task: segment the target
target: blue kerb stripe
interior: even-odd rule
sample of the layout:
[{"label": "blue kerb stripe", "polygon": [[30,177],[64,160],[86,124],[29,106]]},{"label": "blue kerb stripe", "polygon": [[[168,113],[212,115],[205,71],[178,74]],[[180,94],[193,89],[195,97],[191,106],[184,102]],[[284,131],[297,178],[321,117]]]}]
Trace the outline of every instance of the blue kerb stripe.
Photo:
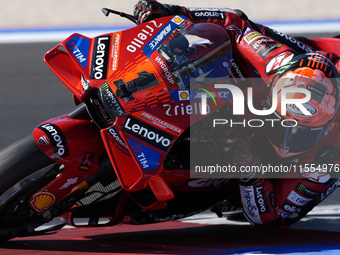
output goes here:
[{"label": "blue kerb stripe", "polygon": [[[70,27],[48,28],[36,28],[0,29],[0,43],[31,42],[48,42],[61,41],[65,39],[73,33],[79,33],[89,37],[94,37],[103,34],[124,30],[133,27],[133,26],[128,26],[96,27]],[[307,33],[336,33],[340,34],[340,20],[305,20],[301,21],[265,21],[261,22],[257,21],[256,22],[275,29],[281,32],[289,34],[290,33],[298,34]]]}]

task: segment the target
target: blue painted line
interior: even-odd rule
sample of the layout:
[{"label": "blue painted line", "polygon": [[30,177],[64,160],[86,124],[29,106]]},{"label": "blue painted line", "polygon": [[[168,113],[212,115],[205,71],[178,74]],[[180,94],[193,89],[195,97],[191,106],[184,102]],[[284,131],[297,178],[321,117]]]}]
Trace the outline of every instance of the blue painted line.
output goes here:
[{"label": "blue painted line", "polygon": [[85,28],[81,27],[65,28],[54,28],[52,29],[42,28],[16,29],[0,30],[0,43],[24,43],[33,42],[31,43],[40,42],[59,42],[64,40],[68,37],[75,33],[78,33],[90,38],[100,35],[128,29],[133,26],[127,26],[125,27],[89,27]]},{"label": "blue painted line", "polygon": [[[338,23],[338,24],[340,23],[340,19],[336,19],[322,20],[314,20],[310,19],[312,20],[298,20],[280,21],[264,21],[261,23],[275,24],[321,24]],[[258,22],[260,23],[262,22]]]},{"label": "blue painted line", "polygon": [[340,34],[340,20],[305,20],[303,21],[290,21],[280,22],[270,21],[272,22],[267,21],[260,23],[277,30],[288,34],[291,33],[299,34],[300,33],[336,33]]},{"label": "blue painted line", "polygon": [[[75,27],[43,28],[34,28],[2,29],[0,31],[0,43],[45,42],[61,41],[65,39],[73,33],[79,33],[89,37],[94,37],[99,35],[127,29],[133,27],[133,25],[129,26],[113,27]],[[305,20],[301,21],[270,21],[258,22],[259,24],[263,24],[276,30],[282,32],[289,34],[290,33],[298,34],[307,33],[331,33],[340,34],[340,20]]]},{"label": "blue painted line", "polygon": [[111,26],[104,27],[100,26],[102,27],[66,27],[46,28],[23,28],[13,29],[15,28],[7,29],[0,29],[0,33],[25,33],[27,32],[32,33],[36,33],[55,32],[65,32],[70,31],[68,32],[77,31],[91,31],[110,30],[123,30],[133,27],[131,26],[121,26],[123,27]]}]

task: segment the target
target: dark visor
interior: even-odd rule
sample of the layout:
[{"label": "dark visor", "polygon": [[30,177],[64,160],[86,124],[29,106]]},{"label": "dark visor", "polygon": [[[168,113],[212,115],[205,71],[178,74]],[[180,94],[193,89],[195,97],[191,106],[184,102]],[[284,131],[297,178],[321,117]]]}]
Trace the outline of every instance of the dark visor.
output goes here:
[{"label": "dark visor", "polygon": [[287,150],[286,153],[295,153],[302,152],[309,149],[315,145],[325,137],[330,126],[330,123],[321,127],[312,127],[300,126],[298,125],[294,127],[284,127],[280,125],[274,127],[269,129],[268,135],[271,141],[276,147],[280,148],[284,148]]}]

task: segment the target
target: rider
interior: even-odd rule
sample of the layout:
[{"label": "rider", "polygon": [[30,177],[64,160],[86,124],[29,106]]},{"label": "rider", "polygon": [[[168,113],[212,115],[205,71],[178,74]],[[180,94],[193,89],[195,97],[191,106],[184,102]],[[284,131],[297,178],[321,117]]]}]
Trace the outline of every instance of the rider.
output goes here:
[{"label": "rider", "polygon": [[[287,116],[296,121],[296,127],[292,126],[268,129],[268,138],[265,142],[262,138],[258,138],[261,146],[257,147],[260,155],[266,154],[261,160],[286,164],[292,164],[297,162],[306,167],[298,168],[292,179],[290,174],[285,178],[273,179],[250,176],[240,179],[240,188],[244,214],[250,223],[257,226],[275,226],[294,223],[301,218],[334,190],[339,179],[331,177],[328,172],[316,171],[310,172],[311,162],[316,165],[321,164],[328,164],[334,166],[340,163],[340,137],[338,133],[338,118],[340,85],[339,81],[340,63],[339,57],[333,53],[317,51],[307,39],[298,40],[253,22],[240,10],[212,8],[190,8],[174,5],[161,4],[154,0],[139,0],[134,9],[134,15],[142,23],[149,20],[169,15],[182,15],[188,17],[193,23],[214,23],[224,28],[228,34],[232,43],[233,57],[232,74],[239,78],[250,77],[261,77],[268,88],[268,97],[267,104],[271,105],[273,89],[291,87],[308,89],[311,93],[311,100],[303,105],[310,112],[311,116],[305,116],[293,105],[287,105]],[[242,160],[249,161],[245,152],[249,150],[249,142],[237,142],[236,151]],[[284,119],[278,107],[274,113],[279,119]],[[300,98],[301,94],[295,93],[292,98]],[[235,147],[232,141],[229,148]],[[251,142],[256,145],[256,140]]]}]

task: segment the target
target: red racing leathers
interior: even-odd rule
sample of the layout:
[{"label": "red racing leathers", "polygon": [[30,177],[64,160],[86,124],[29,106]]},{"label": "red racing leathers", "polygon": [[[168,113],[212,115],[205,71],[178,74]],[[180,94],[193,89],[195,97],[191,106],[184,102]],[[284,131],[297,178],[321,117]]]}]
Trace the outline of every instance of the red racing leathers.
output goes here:
[{"label": "red racing leathers", "polygon": [[[262,151],[258,152],[265,158],[276,159],[268,163],[283,163],[294,165],[295,173],[289,173],[286,178],[269,179],[261,177],[239,182],[244,213],[248,221],[255,225],[274,226],[293,223],[301,218],[316,205],[325,199],[338,186],[338,178],[330,176],[329,172],[336,172],[340,161],[340,140],[339,127],[335,124],[328,136],[317,145],[296,158],[281,160],[273,153],[267,151],[273,148],[261,139]],[[256,24],[249,20],[241,11],[229,9],[208,9],[192,8],[186,10],[186,16],[195,23],[207,22],[219,25],[226,29],[232,42],[233,51],[232,70],[236,83],[244,81],[245,77],[250,78],[261,77],[265,84],[264,88],[258,83],[252,86],[258,86],[259,97],[264,89],[268,88],[277,68],[291,60],[294,54],[311,53],[315,51],[312,47],[296,39],[273,30],[267,27]],[[325,172],[305,172],[303,177],[300,172],[301,168],[317,167],[326,163],[329,171]],[[322,52],[334,63],[338,71],[340,71],[339,57],[333,53]],[[252,146],[260,146],[255,142]]]},{"label": "red racing leathers", "polygon": [[[240,188],[244,214],[250,223],[260,226],[275,226],[294,223],[302,217],[316,205],[322,201],[337,187],[338,179],[334,176],[330,176],[329,172],[305,172],[302,177],[300,173],[301,168],[310,168],[322,164],[329,164],[329,167],[337,168],[340,161],[340,137],[338,125],[339,121],[335,121],[331,131],[320,143],[297,157],[282,159],[277,156],[266,137],[260,135],[252,141],[252,145],[258,153],[262,161],[269,164],[287,164],[295,167],[295,173],[289,173],[286,178],[269,179],[264,176],[240,179]],[[261,102],[265,100],[271,80],[279,67],[289,62],[294,56],[304,53],[311,53],[316,51],[307,39],[301,39],[306,43],[261,25],[256,24],[249,20],[245,14],[239,10],[212,8],[187,8],[176,6],[170,6],[172,11],[166,11],[158,8],[158,15],[165,15],[178,14],[186,16],[195,23],[214,23],[224,28],[230,37],[233,52],[232,67],[232,74],[235,84],[244,89],[247,85],[245,78],[261,78],[261,83],[256,79],[252,83],[255,98],[258,97],[257,104],[261,107]],[[340,64],[339,57],[333,53],[322,52],[334,63],[338,71],[340,71]],[[148,8],[142,10],[149,15],[148,19],[153,18]]]}]

